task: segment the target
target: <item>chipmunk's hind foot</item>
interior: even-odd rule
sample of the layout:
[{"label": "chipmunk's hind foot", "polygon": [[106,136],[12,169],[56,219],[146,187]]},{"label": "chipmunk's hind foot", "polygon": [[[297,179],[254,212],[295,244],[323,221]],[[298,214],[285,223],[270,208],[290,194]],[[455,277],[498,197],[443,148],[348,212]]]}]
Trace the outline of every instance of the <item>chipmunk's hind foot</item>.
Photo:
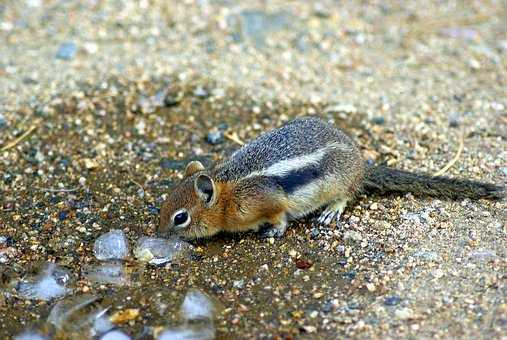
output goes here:
[{"label": "chipmunk's hind foot", "polygon": [[340,199],[328,205],[320,215],[317,220],[319,224],[323,225],[327,225],[326,226],[331,224],[333,220],[336,220],[337,225],[341,216],[346,206],[347,202],[348,201]]}]

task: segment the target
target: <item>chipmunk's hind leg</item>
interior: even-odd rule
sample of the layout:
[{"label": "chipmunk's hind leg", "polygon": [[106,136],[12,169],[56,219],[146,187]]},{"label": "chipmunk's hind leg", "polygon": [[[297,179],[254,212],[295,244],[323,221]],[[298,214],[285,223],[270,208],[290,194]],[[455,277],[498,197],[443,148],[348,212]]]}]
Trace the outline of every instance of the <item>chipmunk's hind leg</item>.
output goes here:
[{"label": "chipmunk's hind leg", "polygon": [[322,225],[329,225],[335,218],[338,225],[338,223],[340,218],[347,204],[347,201],[343,199],[338,199],[328,205],[318,218],[318,223]]}]

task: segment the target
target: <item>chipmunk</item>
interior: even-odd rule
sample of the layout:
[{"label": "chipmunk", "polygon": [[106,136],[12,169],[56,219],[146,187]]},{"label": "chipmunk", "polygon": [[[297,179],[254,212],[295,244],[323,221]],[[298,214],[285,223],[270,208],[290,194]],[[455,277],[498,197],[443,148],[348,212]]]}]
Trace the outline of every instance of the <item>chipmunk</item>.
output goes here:
[{"label": "chipmunk", "polygon": [[328,225],[334,220],[338,221],[347,204],[360,193],[410,192],[415,195],[421,195],[452,199],[465,198],[501,199],[504,195],[504,188],[493,184],[413,173],[382,166],[367,165],[356,143],[342,131],[318,118],[298,118],[281,127],[260,136],[233,153],[230,158],[207,171],[199,161],[192,161],[186,167],[183,181],[175,187],[161,207],[159,231],[164,234],[170,232],[186,239],[209,237],[221,231],[234,232],[257,230],[266,223],[272,226],[264,231],[264,236],[282,237],[287,227],[288,221],[300,218],[319,209],[324,208],[318,219],[319,224]]}]

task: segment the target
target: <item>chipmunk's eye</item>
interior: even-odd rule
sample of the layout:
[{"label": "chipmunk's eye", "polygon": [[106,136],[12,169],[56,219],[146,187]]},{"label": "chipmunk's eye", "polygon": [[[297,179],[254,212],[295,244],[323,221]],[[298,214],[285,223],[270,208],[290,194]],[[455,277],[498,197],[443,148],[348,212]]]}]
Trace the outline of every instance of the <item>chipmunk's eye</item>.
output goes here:
[{"label": "chipmunk's eye", "polygon": [[188,212],[184,209],[183,209],[179,211],[174,215],[173,220],[174,226],[180,227],[183,226],[187,225],[189,222],[190,221]]}]

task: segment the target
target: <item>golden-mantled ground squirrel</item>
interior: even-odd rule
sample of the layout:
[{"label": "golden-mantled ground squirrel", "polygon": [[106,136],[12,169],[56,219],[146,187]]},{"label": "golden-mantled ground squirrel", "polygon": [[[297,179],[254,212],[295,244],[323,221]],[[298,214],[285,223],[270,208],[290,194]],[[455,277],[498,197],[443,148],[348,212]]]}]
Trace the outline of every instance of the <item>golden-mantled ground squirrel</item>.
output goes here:
[{"label": "golden-mantled ground squirrel", "polygon": [[325,208],[318,219],[321,224],[330,224],[334,219],[338,220],[347,204],[360,192],[410,192],[414,194],[453,199],[466,197],[474,199],[482,198],[495,199],[504,197],[504,188],[492,184],[412,173],[381,166],[366,165],[356,144],[344,132],[317,118],[300,118],[260,136],[233,153],[230,158],[207,171],[199,161],[192,161],[186,167],[184,180],[176,186],[162,206],[160,218],[160,233],[172,233],[187,239],[193,239],[211,236],[221,231],[234,232],[259,229],[261,225],[268,224],[273,226],[265,231],[266,236],[280,236],[284,234],[288,221],[302,217],[320,208]]}]

